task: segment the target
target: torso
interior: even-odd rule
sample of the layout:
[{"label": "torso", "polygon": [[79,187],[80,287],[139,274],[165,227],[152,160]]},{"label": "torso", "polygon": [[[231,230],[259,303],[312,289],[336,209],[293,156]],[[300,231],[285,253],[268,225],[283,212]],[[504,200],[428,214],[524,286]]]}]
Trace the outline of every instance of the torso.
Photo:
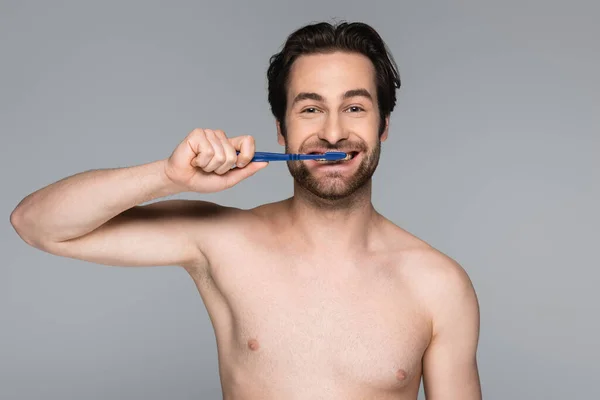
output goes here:
[{"label": "torso", "polygon": [[[396,248],[350,257],[331,254],[318,256],[296,252],[292,243],[283,247],[266,224],[255,221],[241,227],[227,239],[216,240],[207,247],[210,266],[207,270],[189,272],[197,286],[212,321],[217,340],[220,376],[225,400],[314,399],[416,399],[420,382],[422,356],[430,340],[431,324],[412,278],[417,267],[409,249]],[[416,239],[407,237],[403,239],[417,243]]]}]

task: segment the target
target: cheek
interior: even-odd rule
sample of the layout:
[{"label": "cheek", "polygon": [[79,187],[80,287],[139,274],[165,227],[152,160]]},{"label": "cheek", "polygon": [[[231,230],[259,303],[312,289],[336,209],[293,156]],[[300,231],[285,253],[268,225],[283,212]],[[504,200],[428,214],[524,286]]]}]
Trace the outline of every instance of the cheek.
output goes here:
[{"label": "cheek", "polygon": [[296,118],[289,120],[288,126],[288,130],[292,130],[301,134],[315,130],[322,126],[326,120],[326,115],[317,115],[309,118]]},{"label": "cheek", "polygon": [[288,120],[288,123],[286,124],[287,132],[287,141],[289,146],[292,147],[304,141],[309,137],[315,135],[322,128],[323,124],[322,120],[320,121],[316,118],[312,119],[300,119]]},{"label": "cheek", "polygon": [[351,112],[343,112],[339,114],[339,121],[345,124],[350,128],[355,127],[363,129],[368,129],[378,124],[379,118],[378,113],[374,112],[371,109],[366,111],[357,113]]}]

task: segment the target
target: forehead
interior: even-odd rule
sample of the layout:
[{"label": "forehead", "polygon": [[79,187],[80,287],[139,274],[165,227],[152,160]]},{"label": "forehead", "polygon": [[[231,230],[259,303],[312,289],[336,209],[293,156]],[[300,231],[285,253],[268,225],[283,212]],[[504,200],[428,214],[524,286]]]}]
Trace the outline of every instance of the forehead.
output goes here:
[{"label": "forehead", "polygon": [[316,92],[327,98],[337,96],[345,91],[359,87],[365,88],[375,96],[375,69],[371,61],[365,56],[356,53],[334,52],[336,53],[303,55],[296,59],[290,71],[288,86],[288,98],[292,98],[300,92]]}]

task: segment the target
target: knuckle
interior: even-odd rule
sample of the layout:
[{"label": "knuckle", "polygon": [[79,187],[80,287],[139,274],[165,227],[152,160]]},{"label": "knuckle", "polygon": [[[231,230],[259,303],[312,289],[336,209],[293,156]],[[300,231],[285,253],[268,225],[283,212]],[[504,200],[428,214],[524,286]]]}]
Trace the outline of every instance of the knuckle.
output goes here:
[{"label": "knuckle", "polygon": [[206,156],[213,157],[215,155],[215,151],[214,148],[211,147],[207,147],[207,148],[203,150],[203,152]]},{"label": "knuckle", "polygon": [[233,145],[228,141],[223,141],[221,144],[223,148],[226,153],[235,153],[236,150],[235,149]]},{"label": "knuckle", "polygon": [[213,157],[216,162],[220,163],[224,163],[226,161],[226,157],[225,154],[221,153],[215,153],[214,157]]}]

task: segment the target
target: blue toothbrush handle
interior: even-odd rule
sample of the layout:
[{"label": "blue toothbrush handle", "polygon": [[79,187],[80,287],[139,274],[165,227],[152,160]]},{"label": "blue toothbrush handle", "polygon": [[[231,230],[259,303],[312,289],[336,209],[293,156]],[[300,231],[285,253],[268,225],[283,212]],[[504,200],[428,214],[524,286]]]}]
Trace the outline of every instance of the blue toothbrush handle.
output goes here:
[{"label": "blue toothbrush handle", "polygon": [[[309,160],[327,158],[327,159],[336,160],[342,159],[346,157],[346,153],[340,152],[328,152],[325,158],[323,155],[311,154],[292,154],[286,153],[260,152],[255,152],[253,157],[251,161],[254,162],[286,161],[305,160]],[[239,151],[236,152],[239,154]]]},{"label": "blue toothbrush handle", "polygon": [[259,162],[280,161],[284,161],[298,159],[298,155],[266,152],[255,152],[251,162]]},{"label": "blue toothbrush handle", "polygon": [[[286,154],[270,152],[255,152],[251,162],[262,162],[279,161],[298,160],[302,159],[303,155],[297,154]],[[239,151],[236,152],[239,154]]]}]

